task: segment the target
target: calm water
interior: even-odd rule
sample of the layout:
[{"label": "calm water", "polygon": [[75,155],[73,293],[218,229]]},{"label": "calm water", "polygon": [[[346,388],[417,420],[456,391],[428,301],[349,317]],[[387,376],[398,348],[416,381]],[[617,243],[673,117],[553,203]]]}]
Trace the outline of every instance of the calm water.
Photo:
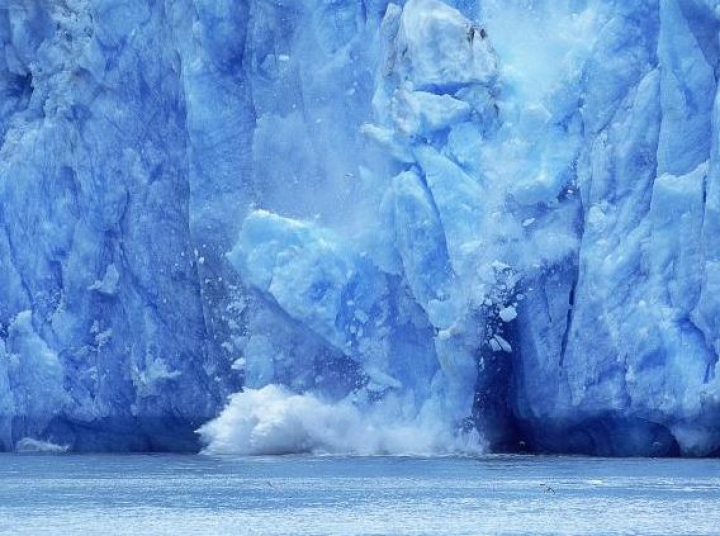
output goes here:
[{"label": "calm water", "polygon": [[346,458],[330,457],[212,458],[197,456],[26,456],[0,455],[0,533],[16,535],[222,535],[227,534],[296,535],[358,535],[601,534],[720,534],[720,460],[618,460],[542,457],[434,458]]}]

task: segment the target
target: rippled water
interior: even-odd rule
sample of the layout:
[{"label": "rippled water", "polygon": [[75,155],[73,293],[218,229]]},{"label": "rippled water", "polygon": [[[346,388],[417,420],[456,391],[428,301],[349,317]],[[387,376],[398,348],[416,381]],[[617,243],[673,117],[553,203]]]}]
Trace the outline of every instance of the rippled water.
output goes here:
[{"label": "rippled water", "polygon": [[0,534],[158,535],[243,534],[280,535],[357,535],[602,534],[720,534],[720,460],[621,460],[547,457],[419,458],[380,457],[362,458],[318,457],[218,458],[199,456],[37,456],[1,455],[0,460]]}]

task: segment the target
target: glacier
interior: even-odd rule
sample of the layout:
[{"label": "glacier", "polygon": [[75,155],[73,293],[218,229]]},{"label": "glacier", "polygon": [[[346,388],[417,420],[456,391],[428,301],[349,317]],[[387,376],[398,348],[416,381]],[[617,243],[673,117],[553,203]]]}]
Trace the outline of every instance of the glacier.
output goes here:
[{"label": "glacier", "polygon": [[301,452],[436,454],[517,451],[647,456],[720,454],[720,91],[720,2],[713,0],[125,0],[0,0],[0,450],[115,451],[198,451],[250,454]]}]

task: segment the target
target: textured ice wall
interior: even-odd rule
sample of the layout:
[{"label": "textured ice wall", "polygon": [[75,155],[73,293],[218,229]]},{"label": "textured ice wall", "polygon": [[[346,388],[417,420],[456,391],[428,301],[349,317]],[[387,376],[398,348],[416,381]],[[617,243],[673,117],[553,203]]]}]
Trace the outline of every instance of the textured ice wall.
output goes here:
[{"label": "textured ice wall", "polygon": [[[372,112],[359,131],[390,161],[384,171],[368,152],[358,172],[364,182],[363,211],[341,199],[326,204],[320,215],[322,226],[335,229],[334,242],[346,260],[356,253],[379,269],[399,277],[400,286],[420,308],[422,321],[405,325],[414,332],[426,321],[433,329],[430,362],[438,361],[428,393],[415,395],[417,410],[440,399],[440,413],[457,427],[468,416],[495,445],[529,445],[533,448],[612,454],[709,454],[718,448],[717,324],[712,262],[712,124],[718,29],[713,6],[696,2],[642,2],[631,5],[608,2],[531,3],[483,2],[473,7],[460,5],[467,15],[481,17],[477,25],[439,2],[419,0],[388,8],[379,29]],[[243,231],[231,259],[242,273],[294,318],[303,323],[360,364],[360,387],[367,381],[369,356],[336,331],[348,316],[357,321],[355,304],[342,307],[343,291],[353,279],[341,270],[336,277],[318,272],[330,256],[310,252],[324,231],[319,227],[297,247],[283,239],[274,259],[247,263],[269,238]],[[417,356],[411,347],[385,356],[384,371],[400,380],[394,391],[416,386],[392,368]],[[303,219],[301,211],[261,202],[264,208]],[[302,292],[298,279],[316,289],[323,284],[339,294]],[[359,220],[372,232],[369,242],[351,224]],[[362,335],[364,340],[392,340],[391,332]],[[245,223],[255,228],[264,213],[255,213]],[[380,305],[387,297],[378,293],[364,297]],[[340,206],[350,223],[332,218]],[[301,222],[283,219],[286,233]],[[267,347],[246,362],[263,361]],[[317,307],[327,315],[320,327]],[[326,298],[338,307],[327,311]]]},{"label": "textured ice wall", "polygon": [[[229,393],[280,384],[308,396],[299,400],[281,389],[234,396],[224,417],[202,430],[212,448],[247,452],[248,434],[284,426],[312,448],[350,450],[351,440],[329,438],[302,423],[317,409],[330,425],[360,433],[383,420],[431,450],[439,448],[417,431],[432,428],[451,450],[475,438],[474,426],[493,445],[614,454],[711,454],[720,447],[717,365],[719,332],[717,128],[718,7],[712,1],[458,1],[260,0],[104,1],[5,0],[0,8],[0,440],[7,450],[29,437],[76,449],[194,448],[193,430],[222,409]],[[374,450],[414,450],[405,442],[379,433]],[[278,411],[256,415],[266,401]]]},{"label": "textured ice wall", "polygon": [[607,453],[657,454],[680,450],[685,453],[707,454],[719,448],[717,359],[718,353],[718,311],[715,254],[717,135],[715,104],[717,91],[718,33],[717,7],[708,3],[676,0],[604,6],[591,55],[584,66],[581,84],[583,138],[575,169],[582,206],[582,231],[575,283],[569,278],[533,281],[537,298],[529,300],[519,322],[518,415],[532,424],[534,435],[541,445]]},{"label": "textured ice wall", "polygon": [[214,414],[232,380],[219,372],[227,369],[208,349],[194,234],[190,224],[191,166],[185,91],[174,10],[183,11],[179,2],[65,2],[20,0],[0,3],[0,83],[2,87],[0,170],[0,334],[0,383],[3,387],[0,443],[7,450],[25,436],[38,436],[82,450],[194,448],[193,428]]}]

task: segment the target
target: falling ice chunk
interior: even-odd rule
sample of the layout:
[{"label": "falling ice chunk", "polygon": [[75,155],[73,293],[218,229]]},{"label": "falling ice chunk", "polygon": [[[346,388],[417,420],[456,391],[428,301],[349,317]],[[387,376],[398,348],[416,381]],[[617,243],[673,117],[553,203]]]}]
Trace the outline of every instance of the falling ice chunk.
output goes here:
[{"label": "falling ice chunk", "polygon": [[[498,351],[501,350],[507,353],[511,353],[512,349],[511,345],[501,336],[496,334],[491,341],[491,345],[494,351]],[[495,350],[496,345],[499,346],[498,350]],[[492,344],[494,340],[495,344]]]},{"label": "falling ice chunk", "polygon": [[517,312],[514,306],[510,306],[503,309],[499,311],[499,316],[503,322],[508,323],[518,317]]}]

